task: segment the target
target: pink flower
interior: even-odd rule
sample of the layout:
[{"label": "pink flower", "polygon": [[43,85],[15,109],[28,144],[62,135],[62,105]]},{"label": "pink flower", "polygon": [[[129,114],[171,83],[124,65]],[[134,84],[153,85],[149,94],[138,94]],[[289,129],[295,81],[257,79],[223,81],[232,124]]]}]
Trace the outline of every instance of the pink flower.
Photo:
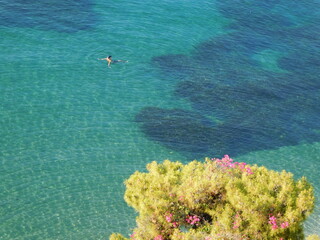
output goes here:
[{"label": "pink flower", "polygon": [[246,167],[248,168],[244,168],[246,169],[246,173],[249,175],[253,174],[252,170],[250,169],[252,168]]},{"label": "pink flower", "polygon": [[240,227],[240,226],[237,221],[240,217],[239,213],[236,213],[234,217],[233,228],[234,229],[236,229]]},{"label": "pink flower", "polygon": [[174,222],[172,223],[175,228],[176,228],[180,225],[179,224],[178,222]]},{"label": "pink flower", "polygon": [[226,155],[221,159],[212,159],[213,161],[217,163],[217,165],[224,169],[239,169],[244,172],[248,174],[249,175],[253,174],[251,168],[247,167],[247,168],[245,167],[247,164],[243,162],[233,162],[233,158],[232,160],[228,155]]},{"label": "pink flower", "polygon": [[281,228],[285,228],[289,227],[289,223],[288,222],[284,222],[282,223],[281,224]]},{"label": "pink flower", "polygon": [[269,216],[269,220],[268,223],[272,225],[273,226],[271,226],[273,230],[277,229],[278,228],[276,220],[276,217],[275,216],[271,216],[270,218]]},{"label": "pink flower", "polygon": [[134,236],[135,236],[135,232],[133,232],[130,236],[130,238],[134,240],[135,239]]},{"label": "pink flower", "polygon": [[169,215],[165,216],[167,222],[171,222],[172,220],[172,216],[173,216],[171,212]]},{"label": "pink flower", "polygon": [[154,240],[163,240],[165,239],[161,236],[163,235],[159,235],[155,237]]},{"label": "pink flower", "polygon": [[271,216],[270,218],[269,216],[269,223],[271,223],[271,224],[275,222],[276,221],[276,217],[275,216]]},{"label": "pink flower", "polygon": [[187,222],[192,225],[199,225],[200,219],[197,215],[191,216],[188,215],[186,219]]},{"label": "pink flower", "polygon": [[230,163],[228,166],[231,168],[235,168],[236,165],[234,163]]},{"label": "pink flower", "polygon": [[246,166],[244,165],[248,165],[244,162],[240,162],[242,163],[239,163],[240,168],[244,168]]}]

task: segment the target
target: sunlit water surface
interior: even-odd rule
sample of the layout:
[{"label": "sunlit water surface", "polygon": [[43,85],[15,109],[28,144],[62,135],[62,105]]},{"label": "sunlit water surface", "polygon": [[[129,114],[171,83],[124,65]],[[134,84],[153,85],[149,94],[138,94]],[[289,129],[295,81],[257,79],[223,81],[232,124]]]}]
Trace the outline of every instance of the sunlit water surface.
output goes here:
[{"label": "sunlit water surface", "polygon": [[[296,177],[306,176],[314,184],[316,195],[320,196],[320,102],[320,52],[319,1],[252,1],[188,1],[146,1],[139,3],[130,1],[72,0],[38,1],[2,0],[0,6],[0,207],[0,239],[107,239],[112,232],[121,232],[127,236],[135,224],[135,213],[123,200],[124,187],[123,181],[135,171],[144,169],[146,163],[154,160],[161,161],[165,159],[178,160],[186,163],[194,159],[202,160],[206,157],[220,157],[227,153],[234,158],[274,169],[292,171]],[[320,212],[318,206],[305,225],[307,233],[320,233]],[[129,62],[115,64],[108,68],[106,62],[96,60],[109,55]]]}]

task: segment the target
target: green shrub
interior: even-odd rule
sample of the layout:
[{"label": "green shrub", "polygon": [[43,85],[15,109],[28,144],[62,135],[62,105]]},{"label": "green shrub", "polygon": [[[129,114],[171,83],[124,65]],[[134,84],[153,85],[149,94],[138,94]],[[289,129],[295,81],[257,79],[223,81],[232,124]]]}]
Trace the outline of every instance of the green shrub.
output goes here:
[{"label": "green shrub", "polygon": [[307,240],[320,240],[320,237],[317,235],[314,234],[309,236],[308,235]]},{"label": "green shrub", "polygon": [[[278,172],[261,167],[235,162],[226,155],[223,159],[206,159],[205,163],[194,161],[186,165],[179,162],[173,162],[166,160],[160,164],[153,162],[147,165],[148,173],[136,172],[125,182],[126,187],[125,198],[126,202],[138,212],[137,225],[129,239],[136,240],[182,240],[201,239],[205,240],[222,239],[251,239],[258,240],[275,239],[284,240],[304,238],[302,223],[312,211],[314,206],[314,195],[312,186],[308,183],[305,177],[295,181],[292,174],[285,171]],[[127,239],[114,233],[109,239],[116,240]]]}]

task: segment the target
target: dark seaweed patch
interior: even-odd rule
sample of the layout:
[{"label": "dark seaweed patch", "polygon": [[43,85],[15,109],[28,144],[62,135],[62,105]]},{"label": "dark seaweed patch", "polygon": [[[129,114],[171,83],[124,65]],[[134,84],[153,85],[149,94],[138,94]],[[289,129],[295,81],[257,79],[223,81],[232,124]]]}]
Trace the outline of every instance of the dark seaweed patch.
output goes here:
[{"label": "dark seaweed patch", "polygon": [[168,110],[154,107],[146,107],[136,117],[136,122],[142,123],[141,128],[144,133],[153,140],[161,143],[170,148],[184,152],[193,152],[197,153],[202,152],[208,152],[212,143],[211,136],[214,136],[213,132],[214,130],[214,124],[209,120],[189,111],[178,109],[172,109]]},{"label": "dark seaweed patch", "polygon": [[192,68],[192,63],[190,58],[186,56],[181,54],[176,54],[178,55],[167,55],[159,56],[152,58],[152,63],[161,69],[166,75],[170,75],[173,76],[178,79],[185,78],[190,74],[192,74],[193,69]]},{"label": "dark seaweed patch", "polygon": [[42,1],[32,0],[28,1],[18,0],[6,0],[2,3],[2,7],[0,19],[0,24],[9,27],[17,27],[38,28],[44,30],[51,30],[70,33],[92,28],[96,20],[92,9],[93,3],[89,0],[71,0],[65,1],[61,0],[51,1],[46,0]]},{"label": "dark seaweed patch", "polygon": [[[185,153],[199,155],[219,155],[227,153],[234,155],[244,154],[252,151],[277,148],[283,146],[320,141],[320,118],[319,114],[320,110],[320,48],[318,38],[320,30],[316,22],[318,16],[311,14],[314,18],[302,26],[298,26],[299,21],[291,19],[295,12],[282,15],[280,11],[275,11],[279,6],[278,1],[226,1],[218,2],[222,14],[235,20],[233,24],[229,26],[234,32],[206,41],[196,46],[190,57],[178,55],[159,56],[153,59],[153,64],[164,70],[169,78],[179,76],[183,79],[178,82],[174,93],[176,97],[188,100],[192,105],[192,111],[187,111],[180,109],[168,110],[151,107],[144,108],[136,118],[146,136],[172,149]],[[254,55],[264,50],[280,52],[282,56],[278,60],[278,65],[282,72],[277,71],[273,72],[263,68],[260,62],[254,59]],[[203,124],[202,119],[215,119],[209,124]],[[298,6],[299,2],[293,1],[285,9],[293,5]],[[314,11],[303,6],[304,11]],[[192,67],[187,59],[192,59]]]}]

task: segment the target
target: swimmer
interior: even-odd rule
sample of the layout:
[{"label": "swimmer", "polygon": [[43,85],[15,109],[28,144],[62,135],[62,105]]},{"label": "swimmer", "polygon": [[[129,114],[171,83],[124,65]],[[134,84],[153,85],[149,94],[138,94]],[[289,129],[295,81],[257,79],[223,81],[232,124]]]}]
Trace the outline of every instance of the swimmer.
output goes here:
[{"label": "swimmer", "polygon": [[127,62],[129,61],[121,60],[114,60],[113,61],[112,56],[108,56],[107,58],[102,58],[97,60],[106,60],[108,63],[108,67],[110,68],[111,63],[122,62]]}]

